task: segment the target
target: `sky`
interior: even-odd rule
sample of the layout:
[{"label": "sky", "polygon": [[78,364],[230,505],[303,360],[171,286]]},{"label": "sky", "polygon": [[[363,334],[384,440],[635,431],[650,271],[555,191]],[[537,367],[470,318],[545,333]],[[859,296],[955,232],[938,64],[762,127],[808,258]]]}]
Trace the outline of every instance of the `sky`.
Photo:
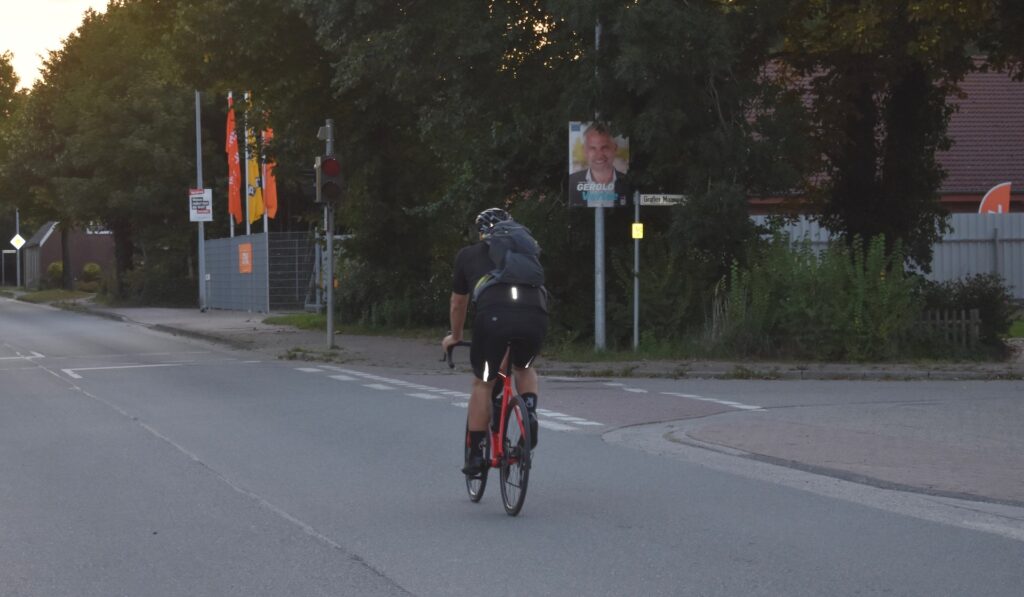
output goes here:
[{"label": "sky", "polygon": [[0,0],[0,53],[9,50],[14,54],[13,66],[20,79],[19,87],[30,87],[39,76],[38,70],[42,65],[42,56],[46,56],[50,50],[59,49],[67,36],[78,28],[87,9],[92,8],[98,12],[105,12],[107,0]]}]

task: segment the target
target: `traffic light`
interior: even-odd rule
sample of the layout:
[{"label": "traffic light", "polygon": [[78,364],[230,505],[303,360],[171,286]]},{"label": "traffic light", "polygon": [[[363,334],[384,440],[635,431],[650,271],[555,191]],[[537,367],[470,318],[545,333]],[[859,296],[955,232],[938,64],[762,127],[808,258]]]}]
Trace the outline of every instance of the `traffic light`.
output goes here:
[{"label": "traffic light", "polygon": [[333,203],[339,200],[342,194],[341,179],[341,168],[340,163],[335,155],[332,154],[324,156],[318,157],[315,164],[316,176],[316,199],[317,203],[329,202]]}]

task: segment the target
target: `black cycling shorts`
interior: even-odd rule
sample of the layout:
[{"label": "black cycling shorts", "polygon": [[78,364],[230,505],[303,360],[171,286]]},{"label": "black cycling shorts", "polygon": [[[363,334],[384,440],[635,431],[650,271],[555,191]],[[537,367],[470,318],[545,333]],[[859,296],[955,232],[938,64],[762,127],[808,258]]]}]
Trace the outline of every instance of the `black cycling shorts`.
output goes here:
[{"label": "black cycling shorts", "polygon": [[521,369],[529,367],[540,352],[548,325],[548,315],[540,309],[529,307],[525,308],[519,307],[509,308],[491,307],[477,313],[474,320],[470,359],[474,374],[478,379],[489,381],[497,378],[499,369],[507,349],[511,346],[511,361],[514,367]]}]

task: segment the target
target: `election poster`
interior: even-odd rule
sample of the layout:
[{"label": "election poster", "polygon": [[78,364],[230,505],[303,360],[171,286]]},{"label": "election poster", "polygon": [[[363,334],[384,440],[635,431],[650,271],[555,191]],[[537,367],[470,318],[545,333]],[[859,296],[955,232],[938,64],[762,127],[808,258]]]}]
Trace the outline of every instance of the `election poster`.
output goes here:
[{"label": "election poster", "polygon": [[570,205],[576,207],[615,207],[628,205],[631,193],[628,177],[629,161],[629,138],[614,134],[607,122],[580,122],[574,121],[569,123],[569,195]]}]

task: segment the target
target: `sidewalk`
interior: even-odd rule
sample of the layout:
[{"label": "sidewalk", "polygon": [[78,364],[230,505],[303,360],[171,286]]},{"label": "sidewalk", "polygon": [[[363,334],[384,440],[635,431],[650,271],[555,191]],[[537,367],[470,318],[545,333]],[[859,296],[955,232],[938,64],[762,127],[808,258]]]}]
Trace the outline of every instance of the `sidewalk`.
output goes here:
[{"label": "sidewalk", "polygon": [[[726,413],[704,418],[670,422],[651,421],[650,426],[613,431],[646,434],[648,442],[687,444],[742,455],[755,460],[885,488],[1024,507],[1024,434],[1013,431],[1024,426],[1024,407],[1013,401],[997,410],[984,400],[965,402],[970,411],[921,411],[902,416],[861,404],[854,410],[811,412],[801,409],[775,409],[751,418],[739,413]],[[335,350],[327,350],[326,333],[265,324],[266,314],[188,309],[142,308],[102,308],[92,305],[79,305],[91,313],[144,326],[160,331],[222,343],[234,348],[255,351],[266,358],[308,360],[403,369],[411,373],[437,373],[440,367],[440,337],[430,340],[375,336],[335,335]],[[546,376],[641,377],[808,380],[1024,380],[1024,356],[1018,351],[1015,360],[1005,363],[937,364],[933,365],[895,364],[790,363],[686,361],[626,361],[574,363],[539,359],[536,367]]]},{"label": "sidewalk", "polygon": [[[233,311],[160,308],[105,308],[82,304],[90,312],[136,323],[161,331],[223,343],[236,348],[258,351],[270,357],[360,363],[376,366],[435,371],[441,355],[440,334],[436,340],[415,339],[384,336],[362,336],[339,334],[335,336],[335,350],[327,350],[326,332],[295,329],[291,327],[263,324],[266,314]],[[739,362],[695,360],[656,360],[565,362],[542,356],[536,365],[545,375],[575,376],[817,380],[927,380],[1024,379],[1024,353],[1019,350],[1014,360],[998,363],[935,363],[926,365],[905,363],[867,364],[753,361]]]}]

